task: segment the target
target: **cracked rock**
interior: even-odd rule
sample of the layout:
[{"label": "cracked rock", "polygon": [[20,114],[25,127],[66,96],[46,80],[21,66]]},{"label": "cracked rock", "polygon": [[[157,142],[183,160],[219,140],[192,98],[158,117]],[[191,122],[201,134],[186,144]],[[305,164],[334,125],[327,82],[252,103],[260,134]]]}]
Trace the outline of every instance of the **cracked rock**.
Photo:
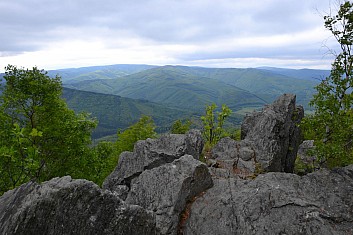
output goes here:
[{"label": "cracked rock", "polygon": [[203,143],[200,130],[190,130],[186,135],[178,134],[172,134],[164,135],[158,139],[150,139],[139,141],[135,144],[133,152],[124,152],[120,155],[118,164],[116,168],[105,180],[103,184],[103,188],[113,191],[121,185],[125,185],[129,187],[132,180],[140,175],[145,169],[152,169],[167,163],[170,163],[186,154],[192,155],[195,159],[199,159],[203,147]]},{"label": "cracked rock", "polygon": [[84,180],[74,180],[67,176],[60,178],[55,178],[41,184],[30,182],[7,192],[0,197],[0,234],[9,235],[15,234],[26,235],[32,235],[45,234],[51,235],[74,234],[88,234],[124,235],[147,234],[154,235],[159,233],[155,225],[155,219],[154,214],[139,206],[127,204],[111,192],[102,190],[92,182]]},{"label": "cracked rock", "polygon": [[289,94],[285,94],[280,97],[272,104],[267,106],[260,112],[255,112],[244,119],[241,129],[242,141],[235,141],[229,138],[225,138],[219,141],[212,151],[212,158],[217,162],[219,166],[227,169],[235,174],[244,178],[250,177],[256,173],[273,171],[276,172],[286,172],[293,173],[295,160],[299,145],[302,141],[301,131],[297,125],[304,116],[304,111],[302,107],[295,104],[296,96]]},{"label": "cracked rock", "polygon": [[190,215],[184,230],[184,234],[197,235],[230,234],[259,234],[263,235],[282,234],[301,234],[309,235],[320,234],[324,235],[341,234],[353,234],[353,165],[331,171],[323,170],[312,173],[302,177],[293,174],[274,172],[259,175],[255,180],[246,180],[219,174],[213,180],[215,185],[193,203]]},{"label": "cracked rock", "polygon": [[184,156],[172,162],[159,167],[144,171],[140,176],[134,179],[131,183],[131,189],[126,199],[126,203],[139,205],[148,210],[156,212],[156,225],[162,234],[176,234],[180,216],[188,201],[192,200],[196,196],[213,186],[213,184],[211,176],[206,165],[195,159],[190,155],[184,155]]}]

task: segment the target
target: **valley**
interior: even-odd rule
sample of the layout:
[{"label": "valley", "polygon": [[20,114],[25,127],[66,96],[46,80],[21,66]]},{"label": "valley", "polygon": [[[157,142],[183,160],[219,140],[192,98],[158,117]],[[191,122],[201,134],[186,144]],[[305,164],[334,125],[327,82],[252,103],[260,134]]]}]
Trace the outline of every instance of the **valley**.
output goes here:
[{"label": "valley", "polygon": [[199,126],[199,118],[203,113],[206,105],[214,103],[220,106],[225,104],[232,109],[233,113],[230,120],[236,125],[240,124],[243,116],[264,105],[270,103],[283,93],[293,93],[297,95],[297,102],[310,112],[309,102],[315,92],[314,88],[322,78],[328,76],[330,71],[326,70],[300,69],[288,69],[268,67],[256,68],[211,68],[180,66],[129,65],[121,65],[99,66],[48,71],[51,76],[61,75],[64,88],[63,97],[71,108],[78,112],[84,111],[90,113],[99,120],[99,126],[93,134],[93,139],[115,134],[118,129],[123,129],[136,122],[141,115],[152,116],[158,128],[158,133],[166,132],[174,121],[178,119],[194,119],[194,125]]}]

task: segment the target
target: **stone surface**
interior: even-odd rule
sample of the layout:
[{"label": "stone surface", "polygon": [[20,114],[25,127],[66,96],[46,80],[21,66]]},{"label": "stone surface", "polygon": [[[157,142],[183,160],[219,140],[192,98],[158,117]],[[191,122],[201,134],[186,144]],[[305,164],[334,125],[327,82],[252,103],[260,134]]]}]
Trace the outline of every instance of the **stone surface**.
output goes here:
[{"label": "stone surface", "polygon": [[315,154],[314,149],[315,151],[314,141],[312,140],[306,140],[299,146],[298,150],[295,168],[295,173],[300,175],[304,175],[312,172],[321,168],[326,168],[325,163],[318,160]]},{"label": "stone surface", "polygon": [[245,118],[241,127],[241,134],[242,140],[237,142],[228,138],[220,141],[213,150],[211,158],[215,159],[219,166],[223,166],[237,174],[246,177],[258,171],[288,172],[292,173],[294,169],[294,165],[298,148],[302,141],[301,131],[297,125],[304,116],[304,112],[301,106],[296,107],[295,102],[297,96],[289,94],[285,94],[280,97],[272,104],[267,106],[260,112],[255,112]]},{"label": "stone surface", "polygon": [[215,146],[212,151],[211,157],[215,160],[216,163],[213,162],[212,167],[228,169],[232,173],[245,178],[250,176],[254,174],[256,170],[256,154],[255,149],[251,142],[245,140],[241,141],[236,141],[228,137],[220,140]]},{"label": "stone surface", "polygon": [[301,131],[297,125],[304,116],[304,111],[301,106],[295,107],[296,96],[291,94],[284,94],[277,99],[273,104],[267,106],[260,112],[258,112],[246,117],[243,122],[241,135],[243,139],[253,142],[253,144],[256,148],[256,160],[260,163],[262,168],[266,171],[293,172],[296,155],[298,148],[302,141]]},{"label": "stone surface", "polygon": [[302,177],[294,174],[274,172],[259,175],[255,180],[246,180],[235,177],[227,177],[227,172],[222,169],[216,169],[212,171],[224,171],[218,173],[217,177],[213,177],[214,187],[210,189],[193,203],[189,217],[184,228],[184,234],[200,235],[227,234],[269,234],[301,234],[305,235],[316,234],[353,234],[353,165],[331,171],[325,170],[315,172]]},{"label": "stone surface", "polygon": [[170,163],[186,154],[192,155],[195,159],[199,159],[203,147],[203,143],[200,130],[190,130],[186,135],[178,134],[172,134],[164,135],[158,139],[148,139],[143,141],[139,141],[135,144],[133,153],[129,152],[125,152],[120,155],[118,164],[116,168],[106,179],[103,184],[103,188],[113,191],[117,188],[118,185],[125,185],[129,187],[132,180],[140,175],[145,169],[152,169],[167,163]]},{"label": "stone surface", "polygon": [[23,185],[13,190],[6,192],[0,199],[0,234],[7,235],[17,234],[30,235],[47,234],[45,235],[80,234],[118,234],[125,235],[129,234],[133,235],[138,234],[159,234],[155,226],[155,219],[153,213],[147,211],[139,206],[127,204],[111,192],[101,190],[98,186],[91,182],[84,180],[72,180],[69,176],[61,178],[55,178],[40,185],[32,182]]},{"label": "stone surface", "polygon": [[182,211],[183,211],[188,201],[190,201],[196,196],[213,186],[213,184],[211,176],[206,165],[195,159],[190,155],[186,155],[172,162],[159,167],[144,171],[140,176],[132,180],[131,185],[131,189],[127,197],[126,202],[130,204],[140,205],[141,206],[148,210],[154,211],[156,215],[156,225],[163,234],[176,234],[177,229]]},{"label": "stone surface", "polygon": [[315,149],[314,142],[313,140],[306,140],[299,146],[297,156],[304,164],[316,164],[317,167],[318,165],[317,158],[315,155],[314,156],[312,151]]}]

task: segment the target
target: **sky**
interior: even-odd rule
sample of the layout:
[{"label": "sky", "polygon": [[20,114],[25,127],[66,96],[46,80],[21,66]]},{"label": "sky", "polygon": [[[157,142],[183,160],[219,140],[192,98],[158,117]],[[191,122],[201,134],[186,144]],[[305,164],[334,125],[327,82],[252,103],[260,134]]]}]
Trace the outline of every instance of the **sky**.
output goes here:
[{"label": "sky", "polygon": [[210,67],[228,67],[237,68],[269,66],[287,68],[299,68],[330,69],[334,57],[329,51],[338,49],[338,44],[324,26],[323,16],[328,14],[334,7],[336,0],[0,0],[0,72],[4,72],[4,67],[9,64],[27,68],[35,66],[45,70],[100,65],[123,64],[180,65]]}]

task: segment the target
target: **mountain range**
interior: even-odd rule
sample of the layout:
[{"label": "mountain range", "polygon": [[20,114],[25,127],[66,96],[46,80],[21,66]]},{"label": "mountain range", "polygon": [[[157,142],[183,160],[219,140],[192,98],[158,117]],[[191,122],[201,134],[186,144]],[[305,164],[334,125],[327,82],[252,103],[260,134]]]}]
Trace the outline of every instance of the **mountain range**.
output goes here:
[{"label": "mountain range", "polygon": [[293,93],[297,95],[297,103],[303,105],[306,110],[310,110],[309,102],[315,92],[314,88],[321,80],[330,74],[330,70],[296,69],[287,69],[270,67],[250,68],[206,68],[202,67],[138,65],[120,64],[121,65],[98,66],[47,71],[50,76],[61,75],[64,88],[63,95],[69,106],[77,112],[85,111],[90,113],[99,120],[99,125],[94,134],[95,138],[113,134],[119,129],[123,129],[137,121],[140,116],[144,114],[153,117],[160,132],[169,128],[172,122],[178,119],[192,118],[196,120],[204,113],[205,106],[214,103],[220,106],[224,103],[233,110],[232,120],[238,125],[244,115],[271,102],[284,93]]},{"label": "mountain range", "polygon": [[[311,109],[308,105],[315,91],[314,87],[319,83],[320,79],[329,75],[329,70],[320,70],[304,69],[300,70],[273,68],[269,67],[261,68],[248,68],[244,69],[234,68],[210,68],[179,66],[151,66],[141,65],[133,69],[127,70],[131,73],[124,76],[113,76],[112,71],[105,68],[87,73],[82,73],[71,77],[67,83],[63,78],[64,86],[75,89],[115,95],[136,99],[143,99],[167,105],[170,107],[175,107],[192,110],[198,112],[203,109],[206,104],[215,103],[219,105],[226,104],[235,111],[243,109],[260,107],[266,103],[270,103],[283,93],[293,93],[297,95],[297,102],[302,105],[307,109]],[[92,73],[101,75],[92,80]],[[134,68],[135,65],[130,65]]]}]

